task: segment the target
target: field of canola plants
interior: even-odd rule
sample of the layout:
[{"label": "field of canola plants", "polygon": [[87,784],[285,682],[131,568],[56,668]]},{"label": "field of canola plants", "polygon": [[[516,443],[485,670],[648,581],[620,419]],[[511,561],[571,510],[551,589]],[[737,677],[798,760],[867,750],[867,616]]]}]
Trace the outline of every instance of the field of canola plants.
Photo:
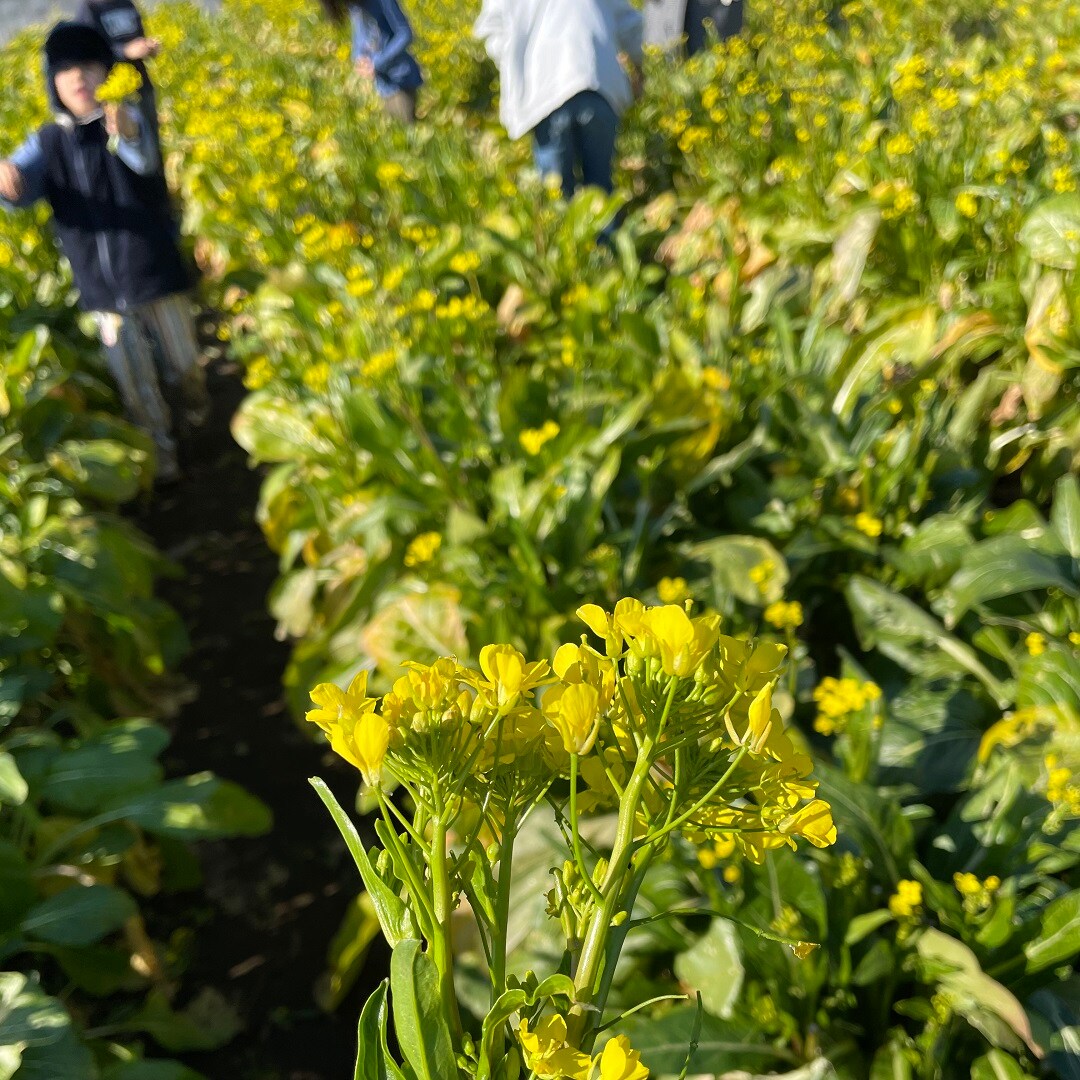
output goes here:
[{"label": "field of canola plants", "polygon": [[[625,220],[611,250],[595,241],[615,206],[590,192],[563,206],[497,126],[495,72],[469,34],[476,3],[411,0],[427,82],[415,131],[398,129],[348,76],[348,49],[308,3],[228,0],[214,19],[181,2],[151,13],[170,177],[223,345],[246,372],[233,435],[265,474],[257,517],[281,570],[268,604],[292,650],[285,687],[298,723],[306,710],[356,772],[356,814],[322,793],[357,860],[357,893],[330,958],[329,1008],[382,961],[367,948],[380,931],[394,948],[389,974],[362,1012],[356,1078],[406,1080],[788,1074],[793,1078],[1080,1078],[1080,353],[1080,4],[991,0],[792,0],[751,6],[745,35],[681,65],[651,57],[645,95],[624,124],[618,173]],[[201,1052],[235,1033],[185,979],[155,913],[174,891],[198,889],[199,841],[265,834],[271,810],[238,786],[208,774],[164,775],[186,632],[157,594],[171,567],[124,512],[152,488],[153,447],[125,423],[41,216],[0,216],[0,1078],[39,1080],[196,1080]],[[35,31],[0,52],[0,153],[45,116]]]}]

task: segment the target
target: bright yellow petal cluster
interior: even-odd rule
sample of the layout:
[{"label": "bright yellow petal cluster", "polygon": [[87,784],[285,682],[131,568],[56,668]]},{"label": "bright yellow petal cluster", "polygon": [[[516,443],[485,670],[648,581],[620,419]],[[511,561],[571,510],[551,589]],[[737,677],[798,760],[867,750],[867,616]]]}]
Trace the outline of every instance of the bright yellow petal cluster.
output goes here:
[{"label": "bright yellow petal cluster", "polygon": [[122,63],[114,66],[108,77],[96,92],[96,99],[103,104],[119,104],[133,97],[138,94],[143,85],[143,78],[136,68],[130,64]]},{"label": "bright yellow petal cluster", "polygon": [[375,711],[376,701],[366,696],[368,672],[363,670],[352,681],[346,691],[332,683],[323,683],[313,689],[310,696],[316,708],[307,712],[306,719],[318,725],[329,738],[333,750],[358,769],[369,786],[376,787],[380,783],[383,764],[390,741],[390,727],[386,719]]}]

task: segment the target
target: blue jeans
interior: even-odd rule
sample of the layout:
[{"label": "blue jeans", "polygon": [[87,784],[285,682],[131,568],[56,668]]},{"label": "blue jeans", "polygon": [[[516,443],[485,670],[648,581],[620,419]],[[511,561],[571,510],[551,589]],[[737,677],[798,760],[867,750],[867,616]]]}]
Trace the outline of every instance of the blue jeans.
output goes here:
[{"label": "blue jeans", "polygon": [[537,126],[533,131],[534,161],[541,174],[561,177],[563,195],[569,199],[579,185],[598,187],[609,193],[613,190],[612,170],[618,121],[615,111],[603,96],[593,91],[584,91],[571,98]]}]

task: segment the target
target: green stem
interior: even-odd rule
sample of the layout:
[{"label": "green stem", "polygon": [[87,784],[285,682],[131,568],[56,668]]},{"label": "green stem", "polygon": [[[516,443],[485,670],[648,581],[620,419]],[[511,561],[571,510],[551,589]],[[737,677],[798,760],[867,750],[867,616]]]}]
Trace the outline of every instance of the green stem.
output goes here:
[{"label": "green stem", "polygon": [[570,784],[569,811],[571,835],[573,854],[578,871],[584,883],[598,904],[602,904],[605,899],[595,884],[583,858],[577,807],[577,790],[578,754],[572,753],[570,757]]},{"label": "green stem", "polygon": [[703,797],[696,801],[688,810],[653,833],[643,838],[642,843],[651,844],[678,828],[711,801],[727,782],[747,752],[746,746],[741,746],[737,754],[724,774]]},{"label": "green stem", "polygon": [[[495,908],[495,924],[492,931],[493,949],[491,964],[491,1004],[493,1005],[506,990],[507,939],[511,894],[513,853],[518,822],[511,817],[506,824],[500,846],[499,872],[496,889]],[[505,1024],[500,1026],[494,1036],[492,1061],[501,1061],[504,1050]]]},{"label": "green stem", "polygon": [[434,820],[429,862],[432,879],[435,920],[431,945],[439,974],[440,990],[454,1037],[454,1047],[460,1047],[462,1028],[453,976],[453,964],[454,958],[451,921],[453,906],[448,864],[446,810],[440,803]]},{"label": "green stem", "polygon": [[435,912],[427,892],[415,871],[412,861],[402,845],[393,821],[386,806],[387,800],[381,791],[377,791],[377,798],[387,829],[387,842],[393,849],[390,853],[396,870],[403,873],[416,908],[434,930],[435,924]]}]

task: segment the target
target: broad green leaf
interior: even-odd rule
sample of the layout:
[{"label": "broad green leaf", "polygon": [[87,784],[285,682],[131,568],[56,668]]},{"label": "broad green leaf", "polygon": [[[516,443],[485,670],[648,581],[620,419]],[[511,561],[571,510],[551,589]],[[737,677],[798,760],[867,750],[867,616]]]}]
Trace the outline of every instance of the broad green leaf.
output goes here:
[{"label": "broad green leaf", "polygon": [[142,1007],[133,1015],[117,1025],[122,1031],[146,1033],[167,1050],[176,1053],[194,1051],[213,1050],[228,1043],[241,1029],[242,1025],[236,1011],[218,990],[206,988],[182,1010],[174,1010],[160,990],[151,991]]},{"label": "broad green leaf", "polygon": [[966,554],[960,569],[953,577],[943,592],[941,606],[947,626],[951,628],[972,608],[992,600],[1027,592],[1041,593],[1050,588],[1057,588],[1072,596],[1080,596],[1080,584],[1073,575],[1068,556],[1054,557],[1034,550],[1026,540],[1019,536],[1003,536],[978,544]]},{"label": "broad green leaf", "polygon": [[41,785],[41,794],[57,807],[80,813],[94,812],[119,800],[159,784],[163,773],[155,757],[168,744],[168,735],[161,727],[144,720],[129,720],[115,725],[76,748],[67,750],[55,759]]},{"label": "broad green leaf", "polygon": [[1080,249],[1080,196],[1071,193],[1053,196],[1039,203],[1030,214],[1018,234],[1019,241],[1035,261],[1060,270],[1072,270],[1076,268]]},{"label": "broad green leaf", "polygon": [[65,946],[87,946],[97,942],[107,935],[120,929],[126,921],[137,913],[136,904],[125,891],[111,886],[97,884],[84,887],[76,885],[42,901],[30,910],[22,921],[21,928],[25,934],[53,944]]},{"label": "broad green leaf", "polygon": [[368,999],[362,1010],[358,1025],[358,1053],[353,1080],[404,1080],[404,1074],[387,1052],[387,1025],[388,1017],[387,998],[389,979],[384,979]]},{"label": "broad green leaf", "polygon": [[300,404],[258,392],[246,398],[232,422],[232,432],[235,439],[256,462],[283,462],[327,455],[333,452],[333,446],[319,434],[313,422]]},{"label": "broad green leaf", "polygon": [[1057,1072],[1065,1080],[1080,1080],[1080,977],[1074,975],[1069,979],[1040,990],[1033,994],[1027,1003],[1032,1018],[1034,1032],[1041,1045],[1047,1050],[1046,1065]]},{"label": "broad green leaf", "polygon": [[845,934],[844,941],[846,945],[852,946],[858,943],[894,918],[891,912],[885,909],[881,909],[865,913],[855,916],[848,924]]},{"label": "broad green leaf", "polygon": [[1031,974],[1062,963],[1075,963],[1080,956],[1080,890],[1073,890],[1050,903],[1041,914],[1038,937],[1026,945],[1024,950],[1027,957],[1026,971]]},{"label": "broad green leaf", "polygon": [[1080,666],[1076,662],[1074,652],[1068,648],[1053,647],[1038,656],[1029,656],[1023,660],[1017,682],[1016,705],[1022,707],[1031,705],[1047,707],[1054,710],[1070,709],[1080,715]]},{"label": "broad green leaf", "polygon": [[[775,1069],[782,1063],[797,1064],[794,1056],[763,1041],[758,1032],[748,1024],[704,1014],[700,1016],[700,1029],[688,1069],[690,1075],[726,1073],[730,1070],[756,1070]],[[699,1010],[694,1006],[679,1006],[658,1017],[637,1013],[619,1026],[618,1032],[626,1035],[654,1076],[676,1076],[683,1069],[699,1017]]]},{"label": "broad green leaf", "polygon": [[492,1058],[494,1041],[501,1026],[528,1003],[528,995],[523,989],[514,989],[505,992],[496,1000],[482,1022],[480,1053],[477,1071],[477,1080],[486,1080],[491,1076],[493,1063]]},{"label": "broad green leaf", "polygon": [[999,1049],[995,1048],[975,1061],[972,1065],[970,1074],[971,1080],[1024,1080],[1028,1075],[1021,1067],[1014,1057]]},{"label": "broad green leaf", "polygon": [[28,1048],[45,1045],[59,1041],[70,1028],[71,1020],[63,1005],[56,999],[45,994],[37,984],[21,973],[0,972],[0,1080],[10,1080],[18,1070],[23,1055]]},{"label": "broad green leaf", "polygon": [[457,1080],[457,1070],[451,1036],[445,1017],[436,964],[422,949],[422,943],[414,938],[398,943],[392,952],[390,979],[395,1030],[404,1059],[419,1080]]},{"label": "broad green leaf", "polygon": [[0,805],[5,804],[17,806],[25,802],[29,789],[26,781],[21,774],[14,758],[4,751],[0,751]]},{"label": "broad green leaf", "polygon": [[49,457],[50,463],[65,479],[69,480],[79,493],[99,502],[118,505],[128,502],[138,494],[144,469],[147,463],[145,454],[120,443],[106,439],[84,441],[70,440],[64,443]]},{"label": "broad green leaf", "polygon": [[879,647],[884,654],[911,671],[920,671],[926,659],[925,652],[931,651],[956,671],[967,672],[977,677],[1002,707],[1010,706],[1012,696],[1007,686],[987,669],[972,648],[947,631],[938,620],[907,598],[872,579],[855,575],[850,580],[846,591],[862,644],[867,648]]},{"label": "broad green leaf", "polygon": [[173,781],[110,810],[108,815],[115,820],[129,820],[154,834],[186,840],[209,840],[240,836],[259,836],[268,832],[272,824],[271,812],[263,803],[237,785],[217,778],[207,772]]},{"label": "broad green leaf", "polygon": [[102,1075],[101,1080],[207,1080],[203,1075],[175,1061],[167,1060],[144,1060],[124,1063],[107,1068]]},{"label": "broad green leaf", "polygon": [[[710,565],[716,590],[722,595],[729,595],[746,604],[763,606],[781,598],[789,578],[787,563],[774,546],[765,539],[748,536],[723,536],[689,546],[685,551],[687,558],[706,562]],[[755,566],[770,563],[774,569],[761,588],[751,579],[750,572]]]},{"label": "broad green leaf", "polygon": [[23,1052],[21,1065],[16,1076],[17,1080],[98,1080],[98,1071],[90,1051],[79,1038],[73,1028],[69,1026],[56,1041],[30,1046]]},{"label": "broad green leaf", "polygon": [[703,1006],[714,1015],[726,1019],[731,1017],[743,985],[744,969],[737,930],[733,923],[723,918],[715,918],[706,933],[675,959],[675,972],[681,983],[700,993]]},{"label": "broad green leaf", "polygon": [[958,1012],[979,1030],[984,1030],[979,1013],[986,1010],[999,1019],[1034,1052],[1038,1052],[1032,1035],[1030,1022],[1022,1005],[1010,991],[983,971],[974,953],[960,941],[936,929],[928,928],[919,933],[917,948],[920,957],[931,964],[937,981],[951,996]]},{"label": "broad green leaf", "polygon": [[875,1055],[871,1067],[869,1080],[911,1080],[913,1073],[913,1068],[910,1060],[904,1049],[894,1040],[890,1040],[887,1044],[881,1047]]},{"label": "broad green leaf", "polygon": [[25,914],[33,905],[37,897],[30,864],[21,849],[9,841],[0,839],[0,936],[17,926]]},{"label": "broad green leaf", "polygon": [[1075,476],[1064,476],[1055,485],[1051,515],[1051,523],[1063,546],[1074,559],[1080,559],[1080,480]]}]

